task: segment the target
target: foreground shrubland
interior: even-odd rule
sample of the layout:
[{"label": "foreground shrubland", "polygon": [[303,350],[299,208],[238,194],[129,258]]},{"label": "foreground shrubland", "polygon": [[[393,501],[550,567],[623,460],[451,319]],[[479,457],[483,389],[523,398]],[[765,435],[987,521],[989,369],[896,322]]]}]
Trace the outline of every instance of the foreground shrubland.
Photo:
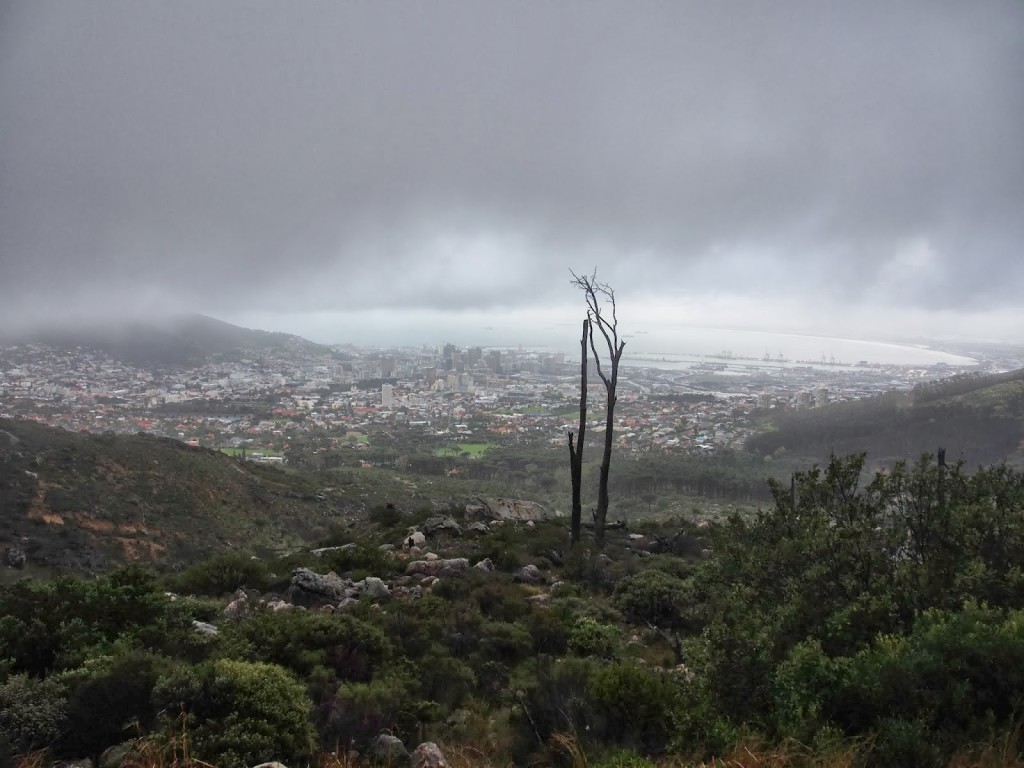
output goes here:
[{"label": "foreground shrubland", "polygon": [[333,540],[335,547],[267,563],[240,553],[223,555],[169,577],[130,567],[95,578],[19,582],[0,591],[0,757],[5,761],[91,758],[108,764],[167,765],[199,760],[228,768],[279,760],[291,765],[409,761],[391,747],[437,741],[452,764],[696,765],[706,760],[728,765],[1017,765],[1024,690],[1024,478],[1002,467],[970,473],[926,460],[864,481],[860,456],[796,475],[790,487],[773,486],[774,503],[755,518],[702,527],[685,521],[615,535],[604,553],[569,548],[562,523],[486,525],[470,533],[463,519],[432,521],[391,510],[356,541]]}]

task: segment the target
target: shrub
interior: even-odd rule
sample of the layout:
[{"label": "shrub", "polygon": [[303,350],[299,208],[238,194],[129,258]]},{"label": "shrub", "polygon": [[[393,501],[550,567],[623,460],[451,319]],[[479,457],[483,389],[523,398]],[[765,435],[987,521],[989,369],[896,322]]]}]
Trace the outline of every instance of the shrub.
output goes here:
[{"label": "shrub", "polygon": [[597,714],[593,728],[599,740],[619,744],[627,744],[649,754],[664,751],[674,734],[674,721],[682,703],[680,682],[670,674],[663,671],[627,663],[617,663],[595,670],[591,676],[590,688]]},{"label": "shrub", "polygon": [[[271,760],[280,760],[289,764],[307,762],[312,754],[315,734],[310,717],[312,706],[302,685],[280,666],[223,659],[188,668],[180,668],[160,678],[153,692],[153,704],[170,715],[183,711],[192,753],[199,759],[222,768],[239,768]],[[174,729],[174,721],[167,721],[168,730]]]},{"label": "shrub", "polygon": [[603,658],[610,658],[614,655],[619,643],[620,635],[619,630],[613,626],[599,623],[596,619],[588,616],[581,616],[575,622],[570,632],[568,643],[570,651],[577,656],[595,656]]},{"label": "shrub", "polygon": [[677,628],[682,622],[681,610],[685,597],[685,581],[660,570],[648,570],[625,578],[617,584],[614,595],[614,602],[627,618],[635,622],[653,625],[664,628]]},{"label": "shrub", "polygon": [[144,651],[131,651],[118,656],[93,658],[84,667],[61,674],[61,682],[68,688],[67,728],[60,742],[60,749],[63,754],[74,756],[89,755],[95,760],[106,747],[122,742],[136,734],[128,730],[132,723],[146,730],[155,724],[157,712],[152,705],[152,691],[159,677],[169,669],[172,662]]},{"label": "shrub", "polygon": [[307,675],[320,666],[327,668],[339,679],[368,680],[383,661],[391,656],[391,645],[380,628],[347,614],[329,614],[297,610],[276,612],[260,611],[243,621],[226,625],[222,630],[225,650],[231,655],[251,660],[267,661],[287,668],[300,675]]},{"label": "shrub", "polygon": [[345,683],[338,687],[336,694],[322,706],[319,717],[321,736],[326,744],[355,744],[361,748],[383,730],[388,730],[403,739],[418,735],[421,725],[439,719],[441,710],[435,703],[419,699],[417,683],[407,671],[397,671],[368,683]]},{"label": "shrub", "polygon": [[0,686],[0,763],[16,754],[24,754],[36,749],[51,745],[57,738],[63,727],[67,703],[60,685],[51,679],[39,681],[22,674],[12,676]]},{"label": "shrub", "polygon": [[242,587],[263,590],[269,586],[271,579],[267,566],[263,561],[241,552],[228,552],[214,556],[207,560],[192,566],[171,581],[171,588],[176,592],[215,596],[231,593]]}]

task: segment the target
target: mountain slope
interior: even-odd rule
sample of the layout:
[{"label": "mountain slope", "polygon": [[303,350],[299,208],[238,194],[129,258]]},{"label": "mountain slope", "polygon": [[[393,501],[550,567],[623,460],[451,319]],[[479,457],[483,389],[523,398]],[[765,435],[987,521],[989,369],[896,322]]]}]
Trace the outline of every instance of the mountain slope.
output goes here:
[{"label": "mountain slope", "polygon": [[35,329],[8,340],[14,342],[33,342],[59,347],[83,347],[101,351],[127,363],[175,366],[199,364],[211,355],[221,355],[258,350],[321,352],[326,351],[323,347],[298,336],[243,328],[203,315],[194,314],[174,317],[86,323],[73,327],[56,327]]},{"label": "mountain slope", "polygon": [[773,415],[766,430],[749,439],[747,449],[761,455],[784,453],[824,460],[831,453],[839,455],[866,450],[872,460],[899,457],[912,458],[944,448],[950,461],[962,459],[970,466],[986,465],[1006,461],[1016,464],[1022,461],[1021,447],[1024,436],[1024,373],[1024,369],[996,375],[967,375],[921,385],[907,393],[897,393],[815,409]]},{"label": "mountain slope", "polygon": [[27,552],[32,564],[86,571],[133,560],[181,562],[234,546],[261,551],[281,551],[309,541],[350,511],[343,498],[315,487],[310,480],[276,469],[242,462],[215,451],[190,447],[177,441],[140,434],[133,436],[93,435],[55,430],[32,422],[0,419],[0,552],[12,546]]}]

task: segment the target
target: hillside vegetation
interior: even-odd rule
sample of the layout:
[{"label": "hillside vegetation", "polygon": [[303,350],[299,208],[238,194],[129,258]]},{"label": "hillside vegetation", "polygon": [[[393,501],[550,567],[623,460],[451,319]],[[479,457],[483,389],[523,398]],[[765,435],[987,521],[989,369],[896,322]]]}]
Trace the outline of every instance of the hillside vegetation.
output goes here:
[{"label": "hillside vegetation", "polygon": [[991,375],[964,375],[920,385],[912,391],[830,405],[826,407],[778,414],[770,419],[766,428],[748,441],[748,450],[760,456],[796,455],[823,461],[831,454],[841,455],[865,450],[875,461],[917,455],[945,448],[949,457],[964,460],[971,466],[986,465],[1003,461],[1021,463],[1020,449],[1024,438],[1024,369],[1005,374]]},{"label": "hillside vegetation", "polygon": [[0,589],[0,729],[8,756],[48,747],[48,759],[92,757],[134,765],[208,764],[237,768],[276,758],[290,764],[409,765],[406,748],[428,739],[441,745],[450,765],[807,765],[921,766],[1020,765],[1019,721],[1024,688],[1024,476],[1001,466],[970,473],[960,464],[945,468],[929,457],[861,481],[865,457],[857,455],[797,473],[790,484],[772,485],[773,503],[755,517],[700,527],[680,521],[611,534],[606,552],[597,554],[588,538],[573,552],[564,522],[472,521],[380,506],[370,510],[370,527],[357,539],[337,532],[326,550],[270,559],[227,553],[163,579],[134,567],[97,578],[26,581]]},{"label": "hillside vegetation", "polygon": [[28,421],[0,419],[0,548],[24,548],[31,564],[68,570],[93,570],[133,561],[182,563],[240,544],[256,551],[269,552],[291,549],[321,534],[350,507],[344,498],[302,476],[239,461],[215,451],[187,446],[179,441],[139,434],[135,436],[94,435],[53,429]]}]

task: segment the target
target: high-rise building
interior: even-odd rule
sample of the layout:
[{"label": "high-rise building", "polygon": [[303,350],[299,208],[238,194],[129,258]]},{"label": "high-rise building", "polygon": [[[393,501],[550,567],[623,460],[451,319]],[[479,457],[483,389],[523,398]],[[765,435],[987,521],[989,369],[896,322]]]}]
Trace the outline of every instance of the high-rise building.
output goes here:
[{"label": "high-rise building", "polygon": [[829,401],[829,391],[827,387],[823,386],[819,386],[815,391],[814,395],[815,407],[823,407],[827,405]]},{"label": "high-rise building", "polygon": [[382,407],[389,408],[393,406],[393,385],[384,383],[382,386]]}]

